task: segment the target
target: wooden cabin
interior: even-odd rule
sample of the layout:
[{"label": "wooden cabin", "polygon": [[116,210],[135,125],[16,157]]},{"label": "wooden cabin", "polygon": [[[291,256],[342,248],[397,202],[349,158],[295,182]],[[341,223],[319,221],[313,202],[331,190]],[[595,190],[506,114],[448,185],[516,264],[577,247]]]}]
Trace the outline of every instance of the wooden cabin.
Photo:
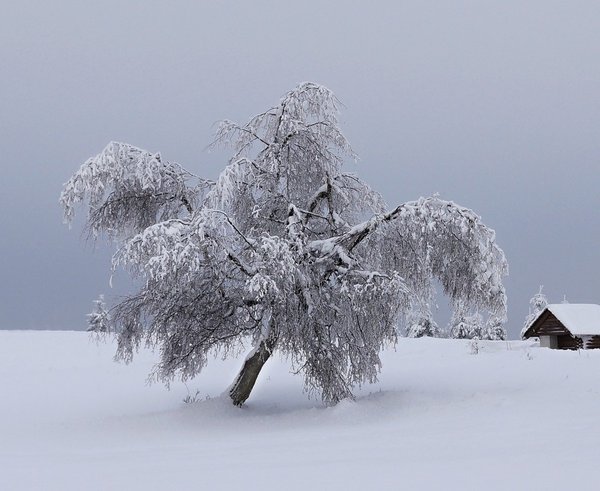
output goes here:
[{"label": "wooden cabin", "polygon": [[534,337],[539,337],[541,347],[545,347],[557,349],[589,349],[600,348],[600,305],[592,304],[549,304],[523,333],[523,339]]}]

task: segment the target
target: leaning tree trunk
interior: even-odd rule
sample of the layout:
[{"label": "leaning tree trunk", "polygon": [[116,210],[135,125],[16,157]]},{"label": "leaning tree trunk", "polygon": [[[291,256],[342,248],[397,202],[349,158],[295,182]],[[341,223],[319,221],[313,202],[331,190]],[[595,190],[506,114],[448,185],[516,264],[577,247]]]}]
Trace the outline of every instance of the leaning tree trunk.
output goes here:
[{"label": "leaning tree trunk", "polygon": [[234,405],[241,406],[248,398],[255,384],[257,378],[262,368],[271,355],[276,342],[276,337],[270,337],[265,340],[261,341],[258,346],[246,359],[241,370],[228,391]]}]

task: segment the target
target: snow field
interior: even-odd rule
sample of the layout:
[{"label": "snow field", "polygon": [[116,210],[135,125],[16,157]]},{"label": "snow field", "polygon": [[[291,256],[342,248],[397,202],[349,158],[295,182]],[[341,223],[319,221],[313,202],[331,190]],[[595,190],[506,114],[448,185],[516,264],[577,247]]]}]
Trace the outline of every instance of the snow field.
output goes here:
[{"label": "snow field", "polygon": [[[0,331],[0,490],[101,490],[292,489],[596,489],[592,474],[600,454],[600,431],[596,420],[600,412],[600,351],[556,352],[525,342],[479,342],[479,354],[473,354],[469,341],[433,339],[401,339],[396,347],[384,353],[380,383],[356,391],[357,399],[328,408],[304,395],[301,376],[292,375],[287,361],[276,358],[268,362],[245,408],[237,409],[219,395],[230,384],[243,359],[212,362],[200,376],[188,384],[174,383],[169,392],[162,386],[145,384],[156,355],[143,350],[130,366],[113,363],[114,344],[95,344],[85,332]],[[197,403],[185,404],[182,399],[199,391]]]}]

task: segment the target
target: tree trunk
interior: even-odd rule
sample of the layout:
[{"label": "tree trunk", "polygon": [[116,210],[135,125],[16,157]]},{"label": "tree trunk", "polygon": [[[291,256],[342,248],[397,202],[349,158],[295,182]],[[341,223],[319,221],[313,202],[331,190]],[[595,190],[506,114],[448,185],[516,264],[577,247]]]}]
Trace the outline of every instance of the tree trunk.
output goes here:
[{"label": "tree trunk", "polygon": [[243,365],[241,370],[229,390],[229,394],[234,405],[241,406],[248,398],[255,384],[257,378],[262,368],[271,355],[276,342],[276,337],[270,337],[265,340],[261,341],[259,345],[252,354],[247,357]]}]

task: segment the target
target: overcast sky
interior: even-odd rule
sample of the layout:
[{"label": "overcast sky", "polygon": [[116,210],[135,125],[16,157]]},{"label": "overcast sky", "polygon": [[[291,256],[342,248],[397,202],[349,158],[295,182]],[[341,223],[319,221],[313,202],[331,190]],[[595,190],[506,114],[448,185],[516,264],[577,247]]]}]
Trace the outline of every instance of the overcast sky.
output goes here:
[{"label": "overcast sky", "polygon": [[[0,329],[81,329],[98,293],[112,294],[108,285],[110,249],[107,245],[85,246],[79,225],[70,230],[63,224],[58,198],[62,185],[86,158],[99,152],[111,140],[125,141],[155,152],[207,177],[215,177],[227,156],[207,152],[216,121],[225,118],[241,121],[277,103],[282,94],[304,80],[315,81],[331,88],[346,106],[341,118],[345,133],[361,159],[352,169],[383,194],[390,205],[436,192],[476,211],[497,233],[497,240],[508,256],[509,336],[516,337],[527,313],[528,301],[542,283],[551,301],[600,302],[600,3],[593,1],[390,1],[206,2],[203,1],[3,2],[0,18],[0,207]],[[119,288],[126,289],[126,281],[119,278]]]}]

